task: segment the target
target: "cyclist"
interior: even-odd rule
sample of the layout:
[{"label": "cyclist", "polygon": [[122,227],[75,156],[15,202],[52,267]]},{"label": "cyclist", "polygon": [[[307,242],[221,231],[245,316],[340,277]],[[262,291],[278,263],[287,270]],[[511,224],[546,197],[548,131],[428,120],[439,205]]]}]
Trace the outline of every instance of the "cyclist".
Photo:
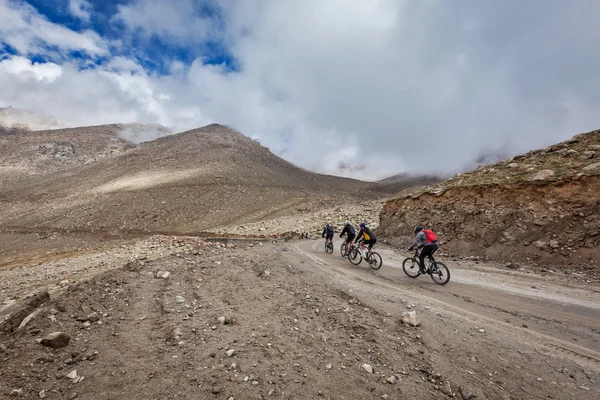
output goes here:
[{"label": "cyclist", "polygon": [[415,247],[422,248],[420,255],[420,274],[429,273],[429,271],[425,271],[424,258],[427,256],[431,257],[438,248],[438,242],[437,238],[435,234],[432,230],[428,229],[423,229],[422,225],[418,224],[414,230],[416,236],[415,240],[413,244],[409,249],[411,252]]},{"label": "cyclist", "polygon": [[350,243],[355,239],[356,235],[355,229],[354,228],[350,222],[351,221],[346,221],[343,229],[340,235],[340,239],[341,238],[345,235],[346,235],[346,242],[345,240],[346,248],[345,253],[348,254],[349,248]]},{"label": "cyclist", "polygon": [[334,235],[334,230],[331,223],[327,223],[324,228],[323,232],[322,233],[322,237],[325,237],[326,239],[326,244],[332,241],[332,239]]},{"label": "cyclist", "polygon": [[368,251],[369,253],[377,240],[375,236],[372,231],[368,228],[364,222],[359,225],[361,229],[360,230],[356,238],[355,243],[357,243],[360,239],[364,239],[360,245],[362,257],[366,259],[367,257],[364,247],[366,243],[368,246]]}]

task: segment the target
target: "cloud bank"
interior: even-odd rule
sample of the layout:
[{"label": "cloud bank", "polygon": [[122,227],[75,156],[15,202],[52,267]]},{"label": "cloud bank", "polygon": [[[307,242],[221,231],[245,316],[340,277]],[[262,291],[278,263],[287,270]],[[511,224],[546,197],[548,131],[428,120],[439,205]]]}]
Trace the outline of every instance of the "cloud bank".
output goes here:
[{"label": "cloud bank", "polygon": [[[82,23],[78,26],[60,23],[23,1],[0,0],[0,35],[5,51],[0,58],[0,104],[43,111],[73,125],[124,122],[159,123],[181,131],[215,122],[229,125],[256,139],[284,158],[309,169],[373,179],[394,173],[452,173],[470,165],[483,154],[516,153],[555,142],[580,132],[599,128],[600,103],[600,32],[595,28],[600,2],[582,0],[573,4],[558,0],[450,1],[355,0],[306,1],[228,0],[157,0],[124,2],[115,7],[99,9],[91,1],[71,0],[64,9]],[[96,20],[103,21],[104,30],[91,25]]]}]

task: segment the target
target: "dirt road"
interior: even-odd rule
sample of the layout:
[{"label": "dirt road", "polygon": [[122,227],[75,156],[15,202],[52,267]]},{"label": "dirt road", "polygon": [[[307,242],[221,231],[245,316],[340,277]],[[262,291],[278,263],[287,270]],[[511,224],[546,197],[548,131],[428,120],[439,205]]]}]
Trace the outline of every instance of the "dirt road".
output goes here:
[{"label": "dirt road", "polygon": [[388,248],[378,250],[383,258],[383,267],[377,271],[371,270],[364,261],[358,266],[354,266],[341,256],[339,250],[341,241],[334,241],[334,255],[326,254],[323,250],[323,241],[300,242],[298,249],[343,275],[393,290],[417,300],[491,323],[513,335],[530,335],[551,349],[560,349],[575,358],[582,358],[593,364],[600,363],[600,284],[592,285],[581,279],[579,284],[566,284],[564,275],[542,277],[537,274],[496,268],[465,261],[456,262],[440,259],[450,268],[451,282],[444,286],[436,285],[427,275],[414,279],[409,277],[402,271],[402,262],[409,253],[401,254]]}]

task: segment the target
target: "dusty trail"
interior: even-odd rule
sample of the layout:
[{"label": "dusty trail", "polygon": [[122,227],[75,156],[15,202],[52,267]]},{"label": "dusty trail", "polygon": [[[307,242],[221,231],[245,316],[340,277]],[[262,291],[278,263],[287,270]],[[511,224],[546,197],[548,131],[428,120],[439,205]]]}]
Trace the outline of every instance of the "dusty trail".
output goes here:
[{"label": "dusty trail", "polygon": [[364,262],[355,267],[339,254],[340,240],[334,242],[335,251],[332,255],[324,253],[322,241],[308,241],[297,243],[298,250],[319,262],[331,272],[343,275],[353,280],[359,280],[369,285],[393,290],[418,301],[438,306],[461,315],[469,314],[493,322],[504,331],[505,336],[520,336],[536,341],[550,349],[559,349],[582,362],[600,369],[600,295],[597,291],[599,287],[585,284],[574,287],[566,287],[559,277],[544,277],[463,262],[459,267],[456,262],[439,259],[447,264],[451,272],[451,282],[445,286],[438,286],[426,275],[413,280],[404,274],[401,264],[405,256],[390,249],[377,249],[383,258],[383,267],[377,271],[370,270]]}]

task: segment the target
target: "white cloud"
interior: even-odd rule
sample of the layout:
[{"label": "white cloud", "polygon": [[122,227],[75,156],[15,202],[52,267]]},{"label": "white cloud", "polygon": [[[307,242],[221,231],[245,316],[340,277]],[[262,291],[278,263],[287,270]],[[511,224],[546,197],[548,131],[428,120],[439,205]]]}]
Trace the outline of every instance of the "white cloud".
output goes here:
[{"label": "white cloud", "polygon": [[88,0],[69,0],[69,4],[68,8],[70,13],[74,16],[80,19],[85,22],[89,22],[91,17],[91,13],[92,7]]},{"label": "white cloud", "polygon": [[[522,151],[560,140],[579,132],[597,128],[600,105],[600,53],[600,32],[589,28],[600,10],[600,5],[592,2],[573,7],[563,1],[545,0],[455,3],[436,0],[420,1],[300,1],[223,0],[218,24],[194,13],[198,0],[153,0],[121,7],[116,17],[128,26],[128,32],[138,32],[146,36],[159,35],[166,43],[195,45],[209,37],[221,37],[239,62],[241,71],[227,72],[220,66],[203,65],[200,58],[189,66],[177,61],[169,62],[169,76],[149,72],[131,58],[113,57],[108,63],[81,70],[72,62],[61,63],[61,75],[48,79],[40,64],[27,64],[13,56],[1,62],[13,67],[0,70],[0,103],[45,111],[75,125],[117,122],[155,122],[184,130],[214,122],[229,124],[303,167],[337,173],[340,163],[350,166],[345,173],[367,178],[408,170],[416,173],[455,172],[484,153],[497,150]],[[1,28],[0,32],[16,38],[20,27]],[[7,0],[0,0],[0,13]]]},{"label": "white cloud", "polygon": [[76,32],[63,26],[51,22],[41,15],[31,6],[21,1],[0,0],[0,40],[15,48],[21,55],[38,54],[48,52],[48,46],[55,47],[62,53],[72,50],[82,51],[92,56],[104,55],[108,53],[107,43],[94,31],[88,30],[81,32]]},{"label": "white cloud", "polygon": [[203,1],[185,0],[145,0],[118,6],[118,12],[113,19],[122,22],[129,30],[140,32],[146,36],[151,36],[155,35],[167,40],[172,40],[191,45],[213,37],[218,33],[218,22],[213,18],[201,15],[197,11]]},{"label": "white cloud", "polygon": [[5,59],[0,61],[0,76],[9,76],[22,82],[30,81],[33,80],[39,82],[52,82],[59,78],[62,74],[62,67],[54,63],[32,63],[28,58],[17,56]]}]

